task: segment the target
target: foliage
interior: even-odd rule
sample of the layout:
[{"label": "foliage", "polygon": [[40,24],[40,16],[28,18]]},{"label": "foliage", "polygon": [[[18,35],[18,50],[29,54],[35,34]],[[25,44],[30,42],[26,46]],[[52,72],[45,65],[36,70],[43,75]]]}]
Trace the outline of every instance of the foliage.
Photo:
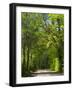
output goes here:
[{"label": "foliage", "polygon": [[50,70],[48,69],[58,72],[63,72],[64,52],[64,15],[62,14],[56,14],[40,13],[30,13],[22,12],[21,16],[22,34],[22,76],[31,76],[34,71],[41,69],[46,69]]}]

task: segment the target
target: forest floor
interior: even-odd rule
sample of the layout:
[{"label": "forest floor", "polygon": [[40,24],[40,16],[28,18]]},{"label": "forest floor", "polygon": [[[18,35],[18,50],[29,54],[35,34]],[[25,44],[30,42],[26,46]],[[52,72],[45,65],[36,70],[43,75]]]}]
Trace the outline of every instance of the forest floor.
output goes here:
[{"label": "forest floor", "polygon": [[65,75],[62,73],[58,73],[58,72],[45,69],[46,70],[38,70],[32,73],[33,76],[56,76]]}]

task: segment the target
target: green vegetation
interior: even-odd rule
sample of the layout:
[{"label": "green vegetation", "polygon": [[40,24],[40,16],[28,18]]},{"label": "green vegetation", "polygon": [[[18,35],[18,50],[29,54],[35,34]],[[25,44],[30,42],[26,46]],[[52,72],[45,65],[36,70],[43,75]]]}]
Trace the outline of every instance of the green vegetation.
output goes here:
[{"label": "green vegetation", "polygon": [[64,58],[64,15],[62,14],[56,14],[40,13],[30,13],[22,12],[21,15],[21,22],[22,28],[21,32],[22,36],[22,51],[21,49],[22,55],[21,54],[22,58],[22,69],[21,67],[22,72],[20,73],[22,73],[22,77],[28,76],[32,76],[32,72],[42,69],[43,70],[45,69],[57,72],[58,73],[63,73],[64,61],[63,62]]}]

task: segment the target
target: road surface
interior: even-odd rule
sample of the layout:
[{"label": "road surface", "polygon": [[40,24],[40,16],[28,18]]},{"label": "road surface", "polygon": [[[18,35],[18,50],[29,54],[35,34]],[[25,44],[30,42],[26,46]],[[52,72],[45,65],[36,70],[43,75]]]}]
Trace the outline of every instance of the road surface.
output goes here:
[{"label": "road surface", "polygon": [[58,73],[54,71],[46,70],[38,70],[34,72],[33,71],[32,75],[37,77],[40,76],[59,76],[64,74],[62,73]]}]

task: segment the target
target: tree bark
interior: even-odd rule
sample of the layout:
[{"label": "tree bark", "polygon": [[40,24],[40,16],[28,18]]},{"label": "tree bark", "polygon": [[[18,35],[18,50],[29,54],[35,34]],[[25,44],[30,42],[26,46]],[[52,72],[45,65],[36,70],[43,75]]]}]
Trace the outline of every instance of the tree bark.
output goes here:
[{"label": "tree bark", "polygon": [[29,57],[30,51],[28,46],[27,55],[27,70],[29,70]]}]

